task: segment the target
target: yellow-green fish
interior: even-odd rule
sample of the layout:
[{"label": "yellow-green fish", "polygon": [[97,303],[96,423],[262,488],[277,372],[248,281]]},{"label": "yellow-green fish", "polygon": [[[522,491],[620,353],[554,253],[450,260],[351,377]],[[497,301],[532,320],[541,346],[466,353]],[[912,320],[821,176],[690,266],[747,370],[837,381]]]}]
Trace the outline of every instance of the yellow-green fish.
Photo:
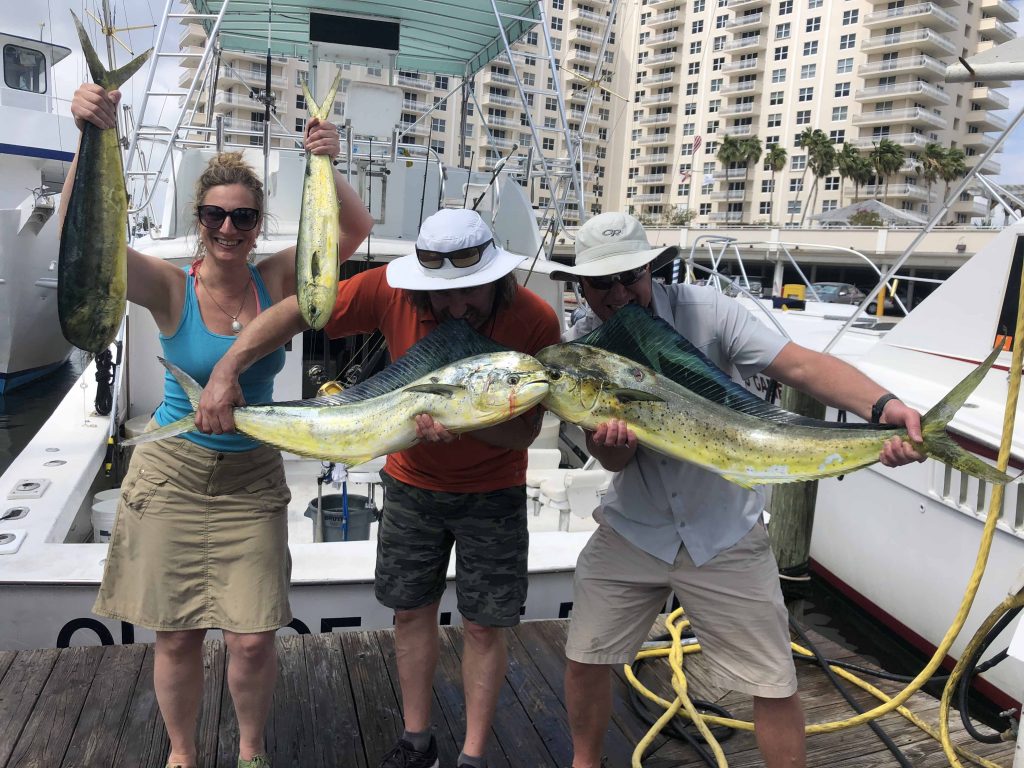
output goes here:
[{"label": "yellow-green fish", "polygon": [[[58,263],[58,313],[64,338],[77,347],[95,354],[103,351],[113,342],[125,312],[127,287],[127,218],[128,202],[117,129],[101,129],[86,121],[83,127],[78,154],[77,168],[61,233]],[[117,89],[132,76],[149,57],[151,49],[120,68],[109,72],[102,66],[83,26],[72,12],[93,81],[108,91]]]},{"label": "yellow-green fish", "polygon": [[[668,324],[631,305],[620,309],[612,318],[586,337],[544,349],[536,356],[549,370],[549,393],[542,404],[563,419],[590,430],[613,418],[625,420],[640,444],[674,458],[694,463],[743,487],[808,480],[844,474],[876,462],[885,442],[894,436],[909,440],[904,429],[888,425],[835,423],[802,417],[762,401],[730,378]],[[922,418],[923,443],[917,450],[993,484],[1005,484],[1013,479],[959,447],[946,432],[946,425],[981,381],[999,354],[997,349]]]},{"label": "yellow-green fish", "polygon": [[[340,239],[339,216],[339,205],[334,178],[332,157],[307,153],[296,256],[296,272],[297,298],[302,316],[311,328],[319,330],[324,327],[331,316],[337,296],[339,269],[338,247]],[[340,69],[322,102],[318,106],[304,81],[302,85],[309,117],[327,121],[343,73]]]},{"label": "yellow-green fish", "polygon": [[[415,415],[428,413],[452,432],[460,433],[508,421],[539,403],[547,392],[547,371],[534,357],[505,349],[476,333],[463,320],[446,322],[411,347],[403,357],[377,375],[337,395],[303,401],[250,405],[234,408],[236,430],[260,441],[301,456],[333,461],[350,466],[413,446],[417,442]],[[172,436],[194,429],[193,414],[124,443],[129,445]],[[189,374],[162,360],[181,385],[195,408],[203,389]]]}]

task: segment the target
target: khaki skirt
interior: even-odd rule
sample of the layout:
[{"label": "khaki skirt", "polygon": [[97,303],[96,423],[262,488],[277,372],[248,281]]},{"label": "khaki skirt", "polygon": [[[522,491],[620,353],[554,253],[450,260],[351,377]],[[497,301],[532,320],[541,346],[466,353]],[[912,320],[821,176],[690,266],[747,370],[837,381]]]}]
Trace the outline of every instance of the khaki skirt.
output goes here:
[{"label": "khaki skirt", "polygon": [[219,453],[179,437],[140,445],[135,450],[124,482],[94,613],[158,631],[221,628],[241,634],[275,630],[291,622],[288,594],[291,568],[287,532],[287,508],[290,497],[279,452],[263,445],[251,451]]}]

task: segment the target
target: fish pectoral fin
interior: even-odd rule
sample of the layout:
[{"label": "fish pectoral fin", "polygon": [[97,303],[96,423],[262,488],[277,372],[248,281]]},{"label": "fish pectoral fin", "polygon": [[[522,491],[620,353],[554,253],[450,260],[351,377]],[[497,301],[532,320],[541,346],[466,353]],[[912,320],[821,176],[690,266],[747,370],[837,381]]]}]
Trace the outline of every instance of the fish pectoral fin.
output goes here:
[{"label": "fish pectoral fin", "polygon": [[664,402],[664,398],[648,392],[627,388],[614,388],[610,393],[622,402],[640,402],[644,401],[655,402]]},{"label": "fish pectoral fin", "polygon": [[458,392],[464,390],[465,387],[454,385],[435,383],[429,383],[427,384],[419,384],[406,387],[404,391],[436,395],[451,398]]}]

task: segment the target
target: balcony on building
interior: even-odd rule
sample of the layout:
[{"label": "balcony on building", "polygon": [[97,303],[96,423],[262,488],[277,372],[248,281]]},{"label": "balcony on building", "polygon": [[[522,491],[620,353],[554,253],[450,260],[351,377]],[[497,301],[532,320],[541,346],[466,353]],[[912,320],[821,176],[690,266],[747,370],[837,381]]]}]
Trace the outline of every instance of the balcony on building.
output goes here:
[{"label": "balcony on building", "polygon": [[965,122],[971,126],[975,126],[982,131],[1001,131],[1005,129],[1007,125],[1006,119],[987,110],[980,109],[968,111],[964,118]]},{"label": "balcony on building", "polygon": [[759,33],[754,34],[749,34],[737,37],[725,44],[724,50],[731,53],[738,53],[764,49],[766,42],[766,36]]},{"label": "balcony on building", "polygon": [[678,10],[672,10],[652,15],[646,22],[645,26],[652,29],[655,29],[675,23],[679,22],[680,14]]},{"label": "balcony on building", "polygon": [[886,189],[886,184],[864,185],[860,188],[865,197],[873,197],[880,200],[884,194],[886,199],[903,199],[928,201],[928,192],[927,188],[916,184],[896,183],[889,182]]},{"label": "balcony on building", "polygon": [[986,85],[984,86],[977,86],[972,89],[970,99],[972,104],[984,109],[1006,109],[1009,105],[1009,98],[998,90]]},{"label": "balcony on building", "polygon": [[632,202],[643,203],[649,203],[660,202],[664,200],[668,194],[667,190],[666,192],[654,194],[638,194],[628,199]]},{"label": "balcony on building", "polygon": [[511,149],[515,143],[512,139],[501,137],[494,137],[487,135],[481,137],[481,146],[488,147],[504,151],[512,150]]},{"label": "balcony on building", "polygon": [[932,2],[923,2],[875,11],[865,14],[863,21],[863,26],[868,29],[884,28],[905,23],[917,23],[935,30],[944,31],[952,31],[959,26],[955,16]]},{"label": "balcony on building", "polygon": [[676,90],[670,93],[650,94],[640,98],[640,106],[654,106],[679,102],[679,94]]},{"label": "balcony on building", "polygon": [[205,43],[208,38],[204,27],[198,23],[183,24],[184,28],[179,36],[178,43],[180,49],[190,46],[204,47]]},{"label": "balcony on building", "polygon": [[1006,0],[981,0],[981,8],[983,16],[995,18],[1008,23],[1011,23],[1019,20],[1019,11],[1016,7]]},{"label": "balcony on building", "polygon": [[[265,88],[266,80],[265,72],[242,67],[236,65],[223,67],[218,77],[218,88],[225,88],[235,84],[240,84],[251,89]],[[289,84],[286,74],[272,74],[270,80],[272,87],[284,88]]]},{"label": "balcony on building", "polygon": [[494,105],[508,107],[521,107],[522,103],[520,99],[488,92],[484,91],[480,96],[480,100],[483,105]]},{"label": "balcony on building", "polygon": [[[397,84],[404,88],[423,91],[433,91],[434,81],[432,77],[430,78],[416,74],[399,72],[397,76]],[[484,73],[486,78],[487,72]]]},{"label": "balcony on building", "polygon": [[675,51],[657,54],[645,58],[643,62],[643,66],[652,66],[670,63],[679,60],[681,57],[681,51]]},{"label": "balcony on building", "polygon": [[907,48],[917,48],[920,52],[939,57],[958,55],[958,48],[954,43],[939,33],[929,29],[918,29],[892,34],[884,34],[871,37],[861,42],[861,49],[863,53],[887,52]]},{"label": "balcony on building", "polygon": [[[483,72],[483,79],[484,83],[490,82],[512,87],[516,87],[516,80],[511,74],[507,74],[488,69]],[[431,81],[426,90],[432,90],[433,83]],[[404,85],[401,79],[399,75],[399,84]]]},{"label": "balcony on building", "polygon": [[951,95],[938,87],[922,81],[915,81],[889,85],[871,86],[854,91],[854,96],[857,101],[866,102],[888,101],[908,98],[920,103],[941,106],[949,104],[952,99]]},{"label": "balcony on building", "polygon": [[680,0],[648,0],[646,4],[646,8],[655,8],[672,5],[678,5]]},{"label": "balcony on building", "polygon": [[577,62],[592,66],[599,64],[600,58],[597,53],[573,46],[566,52],[566,63]]},{"label": "balcony on building", "polygon": [[571,32],[570,36],[571,40],[580,40],[600,46],[604,43],[604,35],[581,29],[576,29]]},{"label": "balcony on building", "polygon": [[661,73],[647,76],[641,79],[640,84],[646,86],[655,85],[670,82],[680,77],[681,72],[675,72]]},{"label": "balcony on building", "polygon": [[764,86],[756,81],[738,81],[740,82],[730,83],[723,85],[720,91],[723,95],[738,94],[744,94],[760,90]]},{"label": "balcony on building", "polygon": [[742,223],[744,214],[742,212],[734,211],[727,212],[714,212],[708,215],[708,219],[710,222],[717,223]]},{"label": "balcony on building", "polygon": [[663,164],[668,165],[674,162],[672,154],[667,152],[663,153],[643,155],[630,161],[632,165],[648,165]]},{"label": "balcony on building", "polygon": [[425,113],[431,110],[433,105],[423,101],[417,101],[406,99],[404,99],[402,103],[402,111],[411,112]]},{"label": "balcony on building", "polygon": [[756,71],[763,71],[764,63],[760,57],[757,59],[747,59],[729,62],[724,64],[721,69],[722,72],[729,75],[740,74],[744,74]]},{"label": "balcony on building", "polygon": [[405,136],[412,136],[427,137],[430,133],[429,126],[424,122],[417,123],[403,122],[400,126],[400,132]]},{"label": "balcony on building", "polygon": [[961,142],[964,147],[973,149],[980,154],[989,149],[995,142],[995,138],[989,134],[979,131],[970,131],[963,137]]},{"label": "balcony on building", "polygon": [[946,65],[931,56],[923,54],[911,54],[892,59],[861,64],[857,69],[857,74],[863,77],[882,75],[932,75],[944,79],[946,72]]},{"label": "balcony on building", "polygon": [[882,139],[886,139],[908,150],[924,149],[924,147],[932,141],[926,135],[912,132],[902,132],[890,134],[873,136],[860,136],[846,141],[857,150],[868,151],[872,150]]},{"label": "balcony on building", "polygon": [[767,16],[760,10],[755,12],[736,16],[726,22],[725,28],[730,31],[737,32],[764,28],[767,24]]},{"label": "balcony on building", "polygon": [[711,200],[718,202],[740,202],[744,200],[748,197],[748,192],[744,190],[726,190],[712,192],[709,196]]},{"label": "balcony on building", "polygon": [[651,36],[642,41],[642,45],[649,46],[655,46],[673,42],[674,42],[680,34],[675,30],[670,31]]},{"label": "balcony on building", "polygon": [[765,7],[769,5],[768,0],[728,0],[727,5],[729,10],[741,11],[761,7]]},{"label": "balcony on building", "polygon": [[635,143],[642,146],[659,145],[670,145],[675,143],[675,139],[673,133],[669,132],[670,133],[649,135],[642,136],[635,140]]},{"label": "balcony on building", "polygon": [[949,122],[943,117],[923,108],[917,107],[910,108],[868,111],[853,116],[852,123],[861,126],[890,125],[904,123],[910,123],[922,125],[937,129],[945,129]]},{"label": "balcony on building", "polygon": [[729,169],[721,169],[714,171],[713,176],[716,180],[740,180],[749,177],[751,169],[735,168],[731,168]]},{"label": "balcony on building", "polygon": [[759,106],[756,102],[732,103],[720,108],[719,114],[723,117],[727,117],[749,116],[759,114],[760,110]]},{"label": "balcony on building", "polygon": [[738,126],[727,126],[720,129],[720,133],[724,136],[740,137],[744,137],[752,135],[754,131],[754,127],[751,125],[740,125]]},{"label": "balcony on building", "polygon": [[[979,172],[988,175],[999,175],[1002,169],[1001,164],[993,158],[990,158],[979,166]],[[969,169],[981,161],[981,155],[966,158],[966,163]]]},{"label": "balcony on building", "polygon": [[1010,25],[996,18],[981,18],[978,29],[980,36],[986,39],[991,40],[998,44],[1012,40],[1016,38],[1016,33]]},{"label": "balcony on building", "polygon": [[673,114],[653,114],[651,115],[645,115],[634,121],[638,124],[644,125],[661,124],[665,124],[673,121]]},{"label": "balcony on building", "polygon": [[637,176],[631,180],[638,184],[660,184],[665,183],[668,178],[668,174],[664,173],[656,173],[654,174],[648,174]]},{"label": "balcony on building", "polygon": [[608,20],[608,15],[588,10],[576,5],[569,13],[569,18],[570,22],[588,23],[586,22],[605,24]]}]

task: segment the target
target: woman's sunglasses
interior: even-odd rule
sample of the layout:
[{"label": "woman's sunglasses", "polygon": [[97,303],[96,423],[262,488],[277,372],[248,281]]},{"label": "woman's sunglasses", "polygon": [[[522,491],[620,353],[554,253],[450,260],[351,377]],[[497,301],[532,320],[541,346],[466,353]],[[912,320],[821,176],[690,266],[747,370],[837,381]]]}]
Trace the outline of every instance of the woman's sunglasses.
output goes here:
[{"label": "woman's sunglasses", "polygon": [[621,272],[616,274],[604,276],[588,276],[583,278],[592,287],[599,290],[610,290],[616,282],[625,287],[633,285],[639,281],[648,269],[648,264],[634,269]]},{"label": "woman's sunglasses", "polygon": [[238,231],[249,231],[255,228],[259,221],[260,213],[259,209],[243,207],[228,211],[219,206],[213,205],[201,205],[196,208],[200,224],[210,229],[220,229],[225,219],[230,217],[233,225]]},{"label": "woman's sunglasses", "polygon": [[427,250],[416,247],[417,258],[421,266],[426,269],[440,269],[446,259],[456,268],[465,268],[473,266],[480,262],[482,255],[493,242],[493,239],[477,246],[473,246],[449,252]]}]

